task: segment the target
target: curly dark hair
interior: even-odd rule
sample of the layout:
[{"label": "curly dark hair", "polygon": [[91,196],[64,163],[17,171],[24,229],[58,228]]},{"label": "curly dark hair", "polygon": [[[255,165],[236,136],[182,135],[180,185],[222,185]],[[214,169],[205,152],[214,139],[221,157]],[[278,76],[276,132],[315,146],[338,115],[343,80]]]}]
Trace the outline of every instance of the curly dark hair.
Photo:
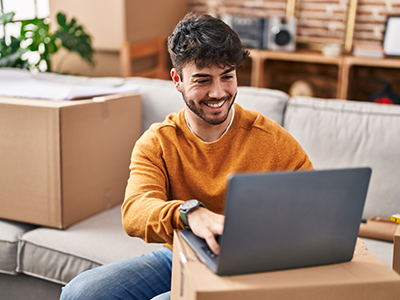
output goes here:
[{"label": "curly dark hair", "polygon": [[198,14],[189,12],[178,24],[168,39],[168,49],[173,66],[182,78],[182,69],[186,63],[194,62],[197,68],[202,69],[206,67],[210,67],[214,65],[221,68],[231,66],[238,68],[249,55],[249,53],[241,42],[239,36],[223,21],[206,14]]}]

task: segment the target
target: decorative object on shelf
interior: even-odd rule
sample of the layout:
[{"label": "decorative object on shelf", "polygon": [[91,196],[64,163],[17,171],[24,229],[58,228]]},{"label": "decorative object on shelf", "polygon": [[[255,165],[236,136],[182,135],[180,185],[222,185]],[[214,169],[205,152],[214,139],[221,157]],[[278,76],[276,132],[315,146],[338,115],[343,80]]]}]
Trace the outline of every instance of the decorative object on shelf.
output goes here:
[{"label": "decorative object on shelf", "polygon": [[296,18],[290,17],[285,19],[277,18],[269,18],[267,24],[265,33],[267,42],[267,49],[275,51],[285,51],[292,52],[296,50],[296,42],[297,22]]},{"label": "decorative object on shelf", "polygon": [[391,83],[386,83],[383,89],[382,90],[371,95],[369,100],[372,102],[376,103],[387,104],[400,104],[400,96],[394,93],[391,88]]},{"label": "decorative object on shelf", "polygon": [[311,82],[310,81],[301,79],[294,82],[291,86],[289,92],[290,96],[294,97],[295,96],[304,96],[313,97],[314,95],[314,88]]},{"label": "decorative object on shelf", "polygon": [[[86,33],[83,27],[77,23],[74,17],[68,22],[64,13],[58,13],[57,16],[58,27],[55,33],[49,33],[49,23],[48,19],[40,19],[26,20],[21,22],[21,29],[19,38],[12,36],[9,42],[5,37],[0,40],[0,67],[12,67],[26,69],[33,71],[45,71],[50,72],[52,70],[50,57],[54,54],[61,48],[65,48],[69,52],[74,52],[91,65],[95,65],[93,58],[94,51],[91,45],[92,40],[90,35]],[[0,15],[0,25],[5,25],[12,22],[15,15],[16,14],[12,12]],[[28,59],[29,54],[31,54],[31,58],[36,56],[36,59]]]},{"label": "decorative object on shelf", "polygon": [[385,32],[383,41],[383,45],[384,51],[387,56],[400,56],[400,16],[388,16],[386,24]]},{"label": "decorative object on shelf", "polygon": [[327,44],[323,45],[322,50],[322,54],[325,56],[332,57],[336,57],[340,56],[342,52],[341,45],[339,44],[335,44],[331,43],[333,44]]}]

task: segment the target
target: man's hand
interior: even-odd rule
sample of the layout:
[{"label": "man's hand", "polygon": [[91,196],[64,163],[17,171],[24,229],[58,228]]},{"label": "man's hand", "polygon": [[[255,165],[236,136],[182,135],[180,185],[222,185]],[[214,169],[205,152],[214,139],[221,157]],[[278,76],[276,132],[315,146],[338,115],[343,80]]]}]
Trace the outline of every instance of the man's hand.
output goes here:
[{"label": "man's hand", "polygon": [[218,255],[220,251],[220,247],[216,240],[215,236],[222,235],[225,216],[215,213],[203,207],[199,207],[193,211],[190,211],[187,215],[188,222],[191,229],[194,234],[201,238],[205,239],[208,245],[213,252]]}]

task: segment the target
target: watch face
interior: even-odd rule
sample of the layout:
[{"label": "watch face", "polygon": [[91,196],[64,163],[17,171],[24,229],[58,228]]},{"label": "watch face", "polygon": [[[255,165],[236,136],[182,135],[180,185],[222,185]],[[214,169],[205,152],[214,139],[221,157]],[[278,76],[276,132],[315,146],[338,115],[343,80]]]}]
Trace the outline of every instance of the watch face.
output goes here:
[{"label": "watch face", "polygon": [[185,202],[181,205],[182,209],[186,210],[196,206],[198,204],[198,200],[196,200],[192,199],[194,200],[189,200]]}]

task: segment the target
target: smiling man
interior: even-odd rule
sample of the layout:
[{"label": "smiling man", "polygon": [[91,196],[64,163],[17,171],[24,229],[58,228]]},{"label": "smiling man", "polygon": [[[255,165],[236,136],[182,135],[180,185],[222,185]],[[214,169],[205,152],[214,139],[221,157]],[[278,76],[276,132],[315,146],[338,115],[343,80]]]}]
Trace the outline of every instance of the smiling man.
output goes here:
[{"label": "smiling man", "polygon": [[306,154],[296,141],[281,127],[258,112],[246,110],[234,103],[237,92],[236,70],[248,56],[248,52],[241,43],[237,34],[221,20],[208,15],[198,15],[189,13],[176,27],[168,41],[168,48],[173,66],[171,76],[177,90],[181,92],[186,108],[167,117],[164,122],[153,124],[137,142],[132,154],[131,169],[122,210],[123,226],[128,235],[142,238],[147,242],[164,242],[164,247],[143,256],[116,262],[82,273],[63,289],[62,299],[153,299],[168,299],[171,284],[173,229],[190,229],[197,235],[205,239],[213,252],[219,254],[219,246],[215,237],[223,233],[224,218],[223,214],[225,189],[228,175],[235,172],[273,171],[282,170],[312,169],[312,165]]},{"label": "smiling man", "polygon": [[185,112],[185,118],[191,129],[200,139],[206,142],[212,142],[218,139],[226,130],[233,119],[234,113],[234,109],[233,105],[237,90],[236,67],[226,67],[222,68],[214,66],[205,69],[199,70],[194,63],[189,63],[181,72],[183,78],[188,78],[184,81],[179,80],[180,76],[175,76],[176,69],[171,70],[177,90],[181,92],[187,108]]}]

